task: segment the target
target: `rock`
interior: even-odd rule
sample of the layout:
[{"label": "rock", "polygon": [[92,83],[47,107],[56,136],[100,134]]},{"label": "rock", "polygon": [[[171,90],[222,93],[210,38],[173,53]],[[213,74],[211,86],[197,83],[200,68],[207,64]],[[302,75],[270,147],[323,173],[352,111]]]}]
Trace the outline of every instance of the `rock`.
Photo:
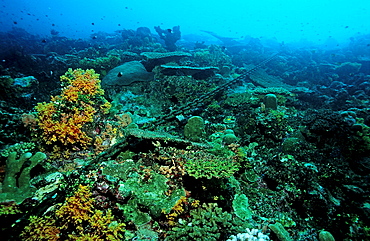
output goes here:
[{"label": "rock", "polygon": [[33,76],[26,76],[28,77],[16,78],[14,80],[13,85],[17,85],[24,88],[28,87],[32,87],[30,86],[36,83],[37,85],[38,83],[37,79]]}]

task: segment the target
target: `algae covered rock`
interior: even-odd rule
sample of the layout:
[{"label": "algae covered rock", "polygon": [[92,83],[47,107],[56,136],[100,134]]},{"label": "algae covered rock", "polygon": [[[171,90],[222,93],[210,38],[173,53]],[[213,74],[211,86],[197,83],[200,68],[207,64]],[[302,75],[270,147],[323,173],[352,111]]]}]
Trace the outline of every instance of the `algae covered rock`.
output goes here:
[{"label": "algae covered rock", "polygon": [[298,152],[301,147],[301,140],[299,138],[293,137],[289,137],[285,139],[282,144],[282,151],[287,154],[292,154]]},{"label": "algae covered rock", "polygon": [[136,171],[139,167],[139,165],[132,161],[126,161],[121,164],[114,164],[107,162],[107,166],[103,170],[103,174],[107,176],[110,180],[119,179],[118,192],[121,197],[128,200],[127,204],[117,206],[122,210],[127,221],[133,222],[135,225],[139,226],[150,222],[153,218],[157,218],[165,211],[169,212],[171,209],[181,197],[185,195],[185,192],[182,188],[174,190],[168,195],[169,186],[167,185],[168,179],[160,174],[154,173],[150,173],[150,177],[147,181],[141,174]]},{"label": "algae covered rock", "polygon": [[269,227],[276,235],[280,241],[291,241],[293,240],[288,232],[281,223],[277,222],[274,224],[270,224]]},{"label": "algae covered rock", "polygon": [[358,73],[362,66],[362,64],[358,63],[346,62],[341,64],[335,68],[335,72],[340,76],[349,76],[347,75]]}]

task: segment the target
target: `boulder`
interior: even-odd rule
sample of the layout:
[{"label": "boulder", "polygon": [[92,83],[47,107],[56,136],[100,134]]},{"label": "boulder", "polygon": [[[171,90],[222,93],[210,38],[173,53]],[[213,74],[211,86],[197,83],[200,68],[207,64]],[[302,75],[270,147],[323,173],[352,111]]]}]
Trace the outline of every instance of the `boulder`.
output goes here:
[{"label": "boulder", "polygon": [[150,81],[154,79],[154,74],[150,72],[147,72],[145,68],[141,62],[137,61],[131,61],[123,64],[109,71],[107,75],[103,78],[102,83],[102,87],[104,88],[114,86],[126,86],[131,84],[131,83],[140,81],[143,82]]}]

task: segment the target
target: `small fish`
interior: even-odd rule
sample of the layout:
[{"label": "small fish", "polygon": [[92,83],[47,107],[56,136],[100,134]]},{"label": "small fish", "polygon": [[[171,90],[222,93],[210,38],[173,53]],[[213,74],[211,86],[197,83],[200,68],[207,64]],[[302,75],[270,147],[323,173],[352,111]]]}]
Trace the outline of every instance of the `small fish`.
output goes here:
[{"label": "small fish", "polygon": [[48,41],[45,39],[44,39],[40,42],[45,43]]},{"label": "small fish", "polygon": [[92,23],[90,24],[94,25],[96,24]]},{"label": "small fish", "polygon": [[15,24],[17,24],[17,22],[15,21],[12,22]]},{"label": "small fish", "polygon": [[92,36],[92,39],[97,39],[97,36]]}]

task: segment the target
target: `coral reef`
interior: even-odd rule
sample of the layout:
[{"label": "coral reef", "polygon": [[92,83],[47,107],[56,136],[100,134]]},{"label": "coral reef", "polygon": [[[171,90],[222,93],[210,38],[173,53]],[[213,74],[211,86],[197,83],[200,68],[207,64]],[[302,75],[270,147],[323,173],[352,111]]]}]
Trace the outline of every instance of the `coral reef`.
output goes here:
[{"label": "coral reef", "polygon": [[[246,36],[242,39],[223,37],[212,32],[204,31],[222,42],[222,47],[201,37],[187,36],[178,41],[177,27],[170,31],[162,29],[160,37],[153,35],[146,26],[135,29],[120,29],[113,33],[92,32],[90,39],[72,39],[64,37],[56,29],[42,39],[17,28],[1,33],[0,96],[0,178],[2,182],[0,200],[1,237],[5,240],[270,240],[368,240],[370,235],[368,194],[370,135],[370,84],[368,36],[355,35],[347,46],[330,49],[323,45],[299,47],[265,39]],[[98,74],[114,79],[110,84],[105,77],[101,83]],[[112,107],[105,98],[112,98]],[[37,103],[36,112],[29,112]]]}]

